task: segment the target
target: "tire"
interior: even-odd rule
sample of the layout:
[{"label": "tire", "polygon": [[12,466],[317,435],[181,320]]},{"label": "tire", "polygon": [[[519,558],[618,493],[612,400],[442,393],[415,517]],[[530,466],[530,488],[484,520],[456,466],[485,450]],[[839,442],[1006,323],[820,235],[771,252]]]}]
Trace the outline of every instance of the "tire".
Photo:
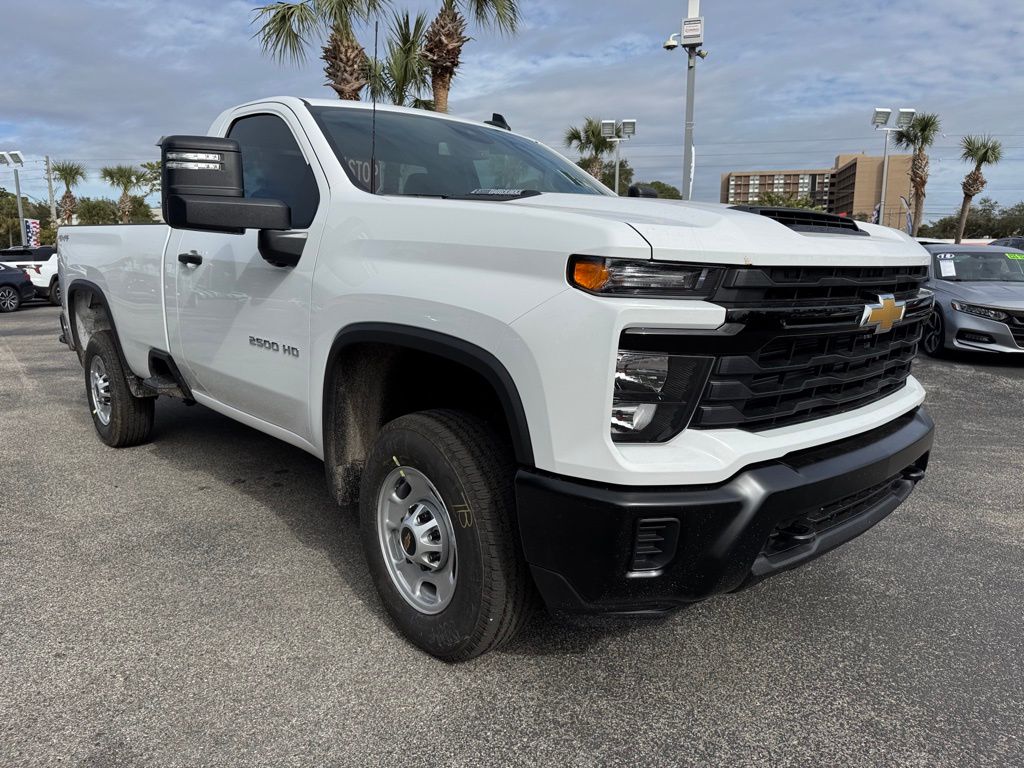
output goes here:
[{"label": "tire", "polygon": [[54,279],[50,285],[48,293],[48,299],[53,306],[61,306],[61,295],[59,279]]},{"label": "tire", "polygon": [[934,309],[925,324],[921,341],[921,347],[928,356],[935,358],[942,358],[945,353],[945,329],[944,320],[941,313],[938,309]]},{"label": "tire", "polygon": [[0,313],[13,312],[19,309],[21,304],[21,298],[19,292],[14,288],[8,285],[0,286]]},{"label": "tire", "polygon": [[[522,556],[515,516],[513,480],[516,471],[509,446],[482,421],[469,414],[437,409],[403,416],[384,426],[375,442],[362,475],[360,490],[360,531],[369,569],[386,610],[406,638],[426,652],[444,661],[466,661],[506,643],[516,635],[530,614],[534,591]],[[409,589],[409,572],[412,580],[421,579],[419,591]],[[427,559],[431,568],[413,562],[410,557]],[[406,513],[405,523],[389,530]]]},{"label": "tire", "polygon": [[154,417],[154,398],[136,398],[130,391],[113,335],[110,331],[99,331],[90,338],[83,360],[87,398],[94,425],[101,440],[109,446],[117,448],[137,445],[147,441],[152,429]]}]

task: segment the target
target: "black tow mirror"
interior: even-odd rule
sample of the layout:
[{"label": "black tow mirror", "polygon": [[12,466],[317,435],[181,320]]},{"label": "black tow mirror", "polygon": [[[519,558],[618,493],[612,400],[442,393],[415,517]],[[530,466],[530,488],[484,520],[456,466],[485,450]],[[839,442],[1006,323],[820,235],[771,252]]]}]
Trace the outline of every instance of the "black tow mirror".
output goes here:
[{"label": "black tow mirror", "polygon": [[658,198],[659,194],[656,189],[648,185],[634,184],[629,187],[628,192],[628,197],[653,198]]},{"label": "black tow mirror", "polygon": [[161,140],[162,182],[162,211],[165,222],[173,228],[239,234],[248,229],[287,230],[291,228],[290,209],[286,203],[277,200],[245,198],[240,148],[237,141],[218,137],[174,135]]}]

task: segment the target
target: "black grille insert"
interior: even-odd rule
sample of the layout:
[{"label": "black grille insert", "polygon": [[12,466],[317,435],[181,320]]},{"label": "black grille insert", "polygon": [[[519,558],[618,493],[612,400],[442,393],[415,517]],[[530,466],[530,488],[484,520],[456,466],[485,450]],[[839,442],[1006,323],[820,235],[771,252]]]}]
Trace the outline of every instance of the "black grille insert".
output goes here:
[{"label": "black grille insert", "polygon": [[841,216],[805,209],[799,209],[776,207],[746,206],[733,206],[736,209],[770,218],[796,231],[868,236],[868,233],[860,229],[854,220]]}]

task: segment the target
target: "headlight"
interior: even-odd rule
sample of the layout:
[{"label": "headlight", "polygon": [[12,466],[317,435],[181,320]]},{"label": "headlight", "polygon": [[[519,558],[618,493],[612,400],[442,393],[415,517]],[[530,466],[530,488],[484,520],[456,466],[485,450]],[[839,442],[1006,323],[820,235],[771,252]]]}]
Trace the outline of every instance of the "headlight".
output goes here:
[{"label": "headlight", "polygon": [[951,304],[954,310],[968,314],[982,317],[996,321],[1002,322],[1008,319],[1008,314],[1000,310],[976,305],[968,304],[952,300]]},{"label": "headlight", "polygon": [[675,436],[687,426],[710,371],[711,358],[620,350],[617,355],[613,403],[610,423],[613,442],[663,442]]},{"label": "headlight", "polygon": [[568,263],[568,277],[570,284],[577,288],[597,295],[629,296],[663,298],[701,298],[709,296],[717,286],[722,272],[721,268],[641,260],[614,259],[580,256],[574,256]]}]

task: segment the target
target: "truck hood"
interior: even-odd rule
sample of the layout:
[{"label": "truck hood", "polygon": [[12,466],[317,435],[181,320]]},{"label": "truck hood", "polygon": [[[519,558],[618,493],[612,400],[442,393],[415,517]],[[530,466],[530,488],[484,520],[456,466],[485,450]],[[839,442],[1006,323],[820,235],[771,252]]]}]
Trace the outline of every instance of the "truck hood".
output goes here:
[{"label": "truck hood", "polygon": [[951,297],[978,304],[995,308],[1014,310],[1024,310],[1024,283],[1018,282],[988,282],[984,281],[968,282],[956,282],[948,281],[936,281],[940,289],[948,293]]},{"label": "truck hood", "polygon": [[854,266],[926,265],[930,257],[926,250],[907,235],[895,229],[862,223],[857,224],[868,235],[806,233],[793,230],[767,217],[719,204],[686,202],[671,200],[566,194],[543,194],[510,202],[506,204],[547,210],[626,223],[639,233],[650,246],[653,258],[659,260],[736,264]]}]

